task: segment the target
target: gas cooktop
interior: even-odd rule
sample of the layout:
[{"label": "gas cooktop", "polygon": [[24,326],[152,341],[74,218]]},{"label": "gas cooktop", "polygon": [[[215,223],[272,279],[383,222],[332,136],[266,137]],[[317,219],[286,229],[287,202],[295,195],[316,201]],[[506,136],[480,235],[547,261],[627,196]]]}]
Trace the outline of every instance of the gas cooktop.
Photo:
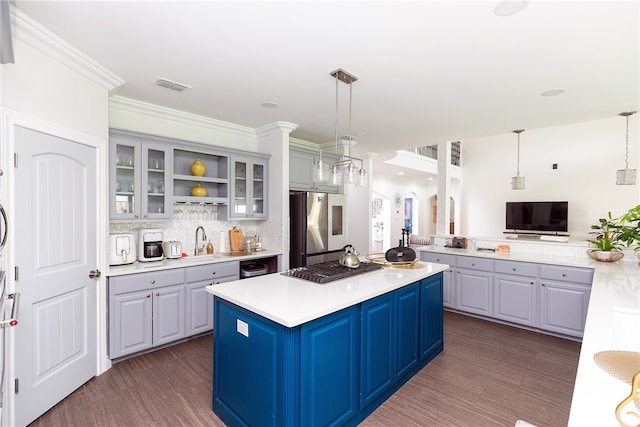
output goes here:
[{"label": "gas cooktop", "polygon": [[350,268],[342,265],[336,260],[327,262],[300,267],[289,270],[281,274],[322,284],[368,272],[374,271],[381,268],[381,265],[365,262],[361,262],[357,268]]}]

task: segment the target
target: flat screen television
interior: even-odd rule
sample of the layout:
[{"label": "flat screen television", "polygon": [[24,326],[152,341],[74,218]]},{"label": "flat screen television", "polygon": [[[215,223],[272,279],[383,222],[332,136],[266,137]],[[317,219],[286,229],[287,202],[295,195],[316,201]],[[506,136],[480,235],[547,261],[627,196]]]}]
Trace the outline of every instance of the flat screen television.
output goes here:
[{"label": "flat screen television", "polygon": [[552,201],[550,202],[506,202],[506,229],[513,231],[542,232],[551,233],[568,232],[568,201]]}]

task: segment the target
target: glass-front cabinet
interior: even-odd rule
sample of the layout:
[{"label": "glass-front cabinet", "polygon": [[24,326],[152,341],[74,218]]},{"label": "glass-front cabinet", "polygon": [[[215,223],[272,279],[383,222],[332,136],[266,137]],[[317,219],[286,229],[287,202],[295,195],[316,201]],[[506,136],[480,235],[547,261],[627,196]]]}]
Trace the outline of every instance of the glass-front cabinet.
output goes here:
[{"label": "glass-front cabinet", "polygon": [[230,200],[229,217],[237,219],[264,219],[268,218],[268,196],[267,198],[268,184],[267,176],[268,170],[268,157],[260,157],[256,158],[244,157],[233,157],[231,170],[232,174],[232,190]]},{"label": "glass-front cabinet", "polygon": [[171,157],[172,153],[162,145],[146,142],[141,138],[112,131],[110,139],[110,220],[165,220],[171,218],[172,187],[170,182],[172,161]]}]

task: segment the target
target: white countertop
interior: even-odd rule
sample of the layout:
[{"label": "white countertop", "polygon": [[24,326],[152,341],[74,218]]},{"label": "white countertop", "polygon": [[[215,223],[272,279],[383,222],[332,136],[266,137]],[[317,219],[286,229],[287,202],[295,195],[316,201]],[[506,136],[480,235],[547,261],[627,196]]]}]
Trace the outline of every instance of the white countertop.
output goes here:
[{"label": "white countertop", "polygon": [[323,284],[302,280],[278,273],[209,286],[205,289],[210,293],[287,327],[294,327],[389,292],[447,269],[448,265],[429,263],[415,263],[420,268],[404,269],[386,268]]},{"label": "white countertop", "polygon": [[236,255],[231,256],[218,253],[210,255],[188,256],[183,258],[171,259],[164,259],[160,261],[143,262],[137,261],[131,264],[114,266],[110,266],[105,276],[119,276],[123,275],[187,267],[232,261],[239,261],[253,259],[257,259],[281,255],[283,251],[275,250],[266,250],[258,252],[252,252],[248,254]]},{"label": "white countertop", "polygon": [[[489,252],[480,252],[470,249],[457,249],[429,246],[417,248],[417,251],[423,251],[551,264],[589,267],[595,269],[572,402],[569,422],[569,426],[619,426],[614,413],[617,405],[631,394],[631,385],[617,379],[599,367],[594,360],[594,355],[601,351],[616,350],[640,352],[640,267],[636,258],[627,256],[620,261],[613,263],[592,261],[586,254],[573,256],[560,256],[549,253],[517,253],[501,254]],[[631,425],[637,423],[637,418],[627,418],[626,422]],[[640,409],[631,406],[627,408],[640,414]]]}]

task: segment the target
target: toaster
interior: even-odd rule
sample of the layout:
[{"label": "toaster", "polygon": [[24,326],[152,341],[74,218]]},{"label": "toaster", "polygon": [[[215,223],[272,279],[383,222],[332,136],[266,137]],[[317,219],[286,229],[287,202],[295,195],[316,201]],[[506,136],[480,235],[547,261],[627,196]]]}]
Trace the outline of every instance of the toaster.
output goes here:
[{"label": "toaster", "polygon": [[131,264],[137,260],[135,239],[133,233],[124,233],[122,234],[111,234],[109,237],[109,265],[116,265]]},{"label": "toaster", "polygon": [[177,241],[167,241],[162,243],[163,251],[165,258],[170,259],[181,258],[182,252],[181,243]]}]

